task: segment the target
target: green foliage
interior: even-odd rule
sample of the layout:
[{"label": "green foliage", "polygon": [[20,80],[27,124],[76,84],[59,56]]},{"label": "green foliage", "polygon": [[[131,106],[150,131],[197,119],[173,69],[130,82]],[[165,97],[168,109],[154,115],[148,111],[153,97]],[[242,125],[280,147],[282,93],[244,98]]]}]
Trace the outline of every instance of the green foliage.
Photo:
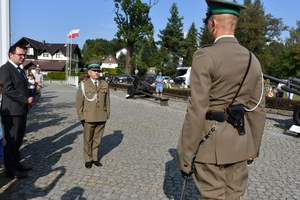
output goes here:
[{"label": "green foliage", "polygon": [[116,16],[114,19],[117,24],[119,29],[116,35],[119,38],[123,38],[126,42],[127,51],[126,62],[126,72],[129,73],[131,72],[131,67],[130,63],[131,59],[134,49],[134,45],[138,42],[142,40],[150,35],[153,35],[154,30],[153,25],[149,16],[150,8],[158,2],[158,0],[155,0],[151,5],[151,0],[149,5],[145,3],[141,2],[141,0],[114,0],[116,10],[115,12]]},{"label": "green foliage", "polygon": [[[274,41],[279,41],[278,39],[282,32],[283,31],[287,30],[288,27],[284,25],[281,18],[275,18],[270,14],[266,14],[262,2],[259,0],[254,0],[254,2],[251,0],[244,0],[244,5],[246,5],[247,9],[241,11],[237,27],[235,32],[235,36],[238,40],[240,44],[244,46],[254,53],[259,60],[261,64],[264,73],[274,72],[275,75],[282,72],[278,65],[281,54],[282,46],[276,44],[268,45],[276,42]],[[208,38],[207,27],[205,23],[203,23],[203,27],[200,28],[200,36],[201,45],[203,45],[211,43]],[[236,3],[236,0],[232,1]]]},{"label": "green foliage", "polygon": [[266,108],[271,108],[275,109],[284,110],[293,111],[296,107],[300,105],[300,101],[298,100],[292,100],[285,98],[281,98],[267,97],[266,95]]},{"label": "green foliage", "polygon": [[115,53],[116,52],[125,47],[125,45],[124,41],[116,39],[111,39],[113,40],[109,41],[105,39],[89,39],[87,40],[86,40],[82,50],[83,60],[82,58],[82,63],[83,65],[92,60],[100,60],[104,59],[107,55],[112,54],[114,55]]},{"label": "green foliage", "polygon": [[194,22],[193,22],[189,29],[185,40],[186,42],[186,51],[183,62],[183,66],[192,66],[192,61],[194,52],[198,49],[198,33]]},{"label": "green foliage", "polygon": [[212,43],[209,39],[207,28],[207,24],[205,24],[204,20],[205,20],[203,17],[202,21],[203,19],[203,25],[204,26],[200,27],[200,32],[198,36],[200,43],[199,47],[200,46],[208,45]]},{"label": "green foliage", "polygon": [[242,11],[239,20],[235,35],[238,39],[241,45],[243,45],[254,53],[260,61],[263,71],[266,72],[267,70],[266,68],[273,65],[275,60],[272,58],[270,49],[268,46],[268,44],[278,38],[282,32],[282,31],[287,30],[287,26],[284,26],[281,18],[275,18],[270,14],[265,14],[265,11],[263,5],[260,0],[255,0],[252,4],[252,0],[245,0],[244,3],[247,7],[247,9]]},{"label": "green foliage", "polygon": [[102,68],[102,72],[106,75],[104,76],[114,75],[118,74],[118,69],[116,68]]},{"label": "green foliage", "polygon": [[65,80],[66,78],[66,73],[64,72],[48,72],[48,76],[47,74],[49,80]]},{"label": "green foliage", "polygon": [[[275,48],[274,46],[274,42],[269,45],[271,49],[275,53],[271,52],[273,57],[274,55],[275,61],[273,65],[268,67],[266,71],[269,75],[277,77],[282,79],[286,79],[289,77],[300,77],[300,45],[299,47],[300,39],[300,22],[296,21],[297,26],[296,28],[292,27],[289,31],[290,35],[285,41],[285,45],[282,43],[277,44]],[[275,51],[273,50],[276,49]]]},{"label": "green foliage", "polygon": [[161,30],[159,30],[160,34],[157,36],[162,40],[158,42],[161,46],[161,50],[163,55],[167,55],[162,51],[167,51],[168,56],[163,58],[168,60],[169,61],[163,63],[168,67],[173,68],[174,71],[178,65],[179,58],[183,56],[186,52],[186,46],[184,38],[183,27],[183,22],[182,24],[183,17],[179,16],[178,8],[176,3],[173,3],[170,10],[171,17],[169,19],[168,17],[168,22],[165,29]]}]

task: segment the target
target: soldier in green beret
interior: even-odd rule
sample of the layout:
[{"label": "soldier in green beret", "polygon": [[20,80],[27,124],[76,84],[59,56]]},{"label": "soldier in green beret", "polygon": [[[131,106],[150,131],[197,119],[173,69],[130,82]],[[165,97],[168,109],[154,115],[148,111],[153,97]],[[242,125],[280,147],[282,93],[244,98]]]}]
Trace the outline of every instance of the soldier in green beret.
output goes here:
[{"label": "soldier in green beret", "polygon": [[83,81],[79,84],[76,96],[76,109],[78,117],[82,124],[84,129],[84,152],[85,168],[91,168],[93,164],[98,167],[103,166],[98,159],[98,151],[104,131],[105,125],[110,116],[110,98],[108,85],[106,81],[99,79],[101,71],[101,66],[98,64],[90,64],[88,67],[88,73],[90,77],[89,79]]},{"label": "soldier in green beret", "polygon": [[[212,199],[216,200],[235,199],[239,199],[244,194],[247,187],[248,177],[248,164],[259,155],[259,151],[266,118],[265,105],[265,100],[263,90],[263,82],[261,66],[257,58],[247,49],[240,45],[234,35],[241,9],[246,9],[245,6],[230,2],[219,0],[206,0],[208,7],[205,21],[207,25],[209,37],[213,45],[202,47],[194,53],[190,80],[191,94],[188,103],[188,107],[182,130],[179,139],[177,150],[177,161],[183,176],[186,180],[193,179],[198,189],[199,199]],[[239,112],[244,114],[238,118],[240,123],[232,125],[228,119],[228,112],[225,112],[225,107],[231,105],[239,105]],[[242,134],[237,127],[245,129]],[[245,75],[244,83],[242,80]]]}]

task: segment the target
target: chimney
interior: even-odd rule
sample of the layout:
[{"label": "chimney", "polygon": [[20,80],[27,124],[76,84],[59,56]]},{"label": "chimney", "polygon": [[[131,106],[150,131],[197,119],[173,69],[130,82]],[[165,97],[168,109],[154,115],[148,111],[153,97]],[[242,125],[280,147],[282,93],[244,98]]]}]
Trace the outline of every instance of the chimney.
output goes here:
[{"label": "chimney", "polygon": [[42,44],[45,44],[45,40],[41,41],[44,43]]}]

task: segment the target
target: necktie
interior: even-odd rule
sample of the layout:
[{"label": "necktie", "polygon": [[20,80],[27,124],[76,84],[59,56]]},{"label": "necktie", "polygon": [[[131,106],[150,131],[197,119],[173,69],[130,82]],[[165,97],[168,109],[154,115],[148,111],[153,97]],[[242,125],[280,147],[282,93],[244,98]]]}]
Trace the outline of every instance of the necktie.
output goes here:
[{"label": "necktie", "polygon": [[97,88],[97,81],[94,82],[94,83]]},{"label": "necktie", "polygon": [[19,66],[17,68],[18,70],[22,75],[25,79],[26,81],[27,79],[27,78],[24,71],[23,72],[23,68],[22,70]]}]

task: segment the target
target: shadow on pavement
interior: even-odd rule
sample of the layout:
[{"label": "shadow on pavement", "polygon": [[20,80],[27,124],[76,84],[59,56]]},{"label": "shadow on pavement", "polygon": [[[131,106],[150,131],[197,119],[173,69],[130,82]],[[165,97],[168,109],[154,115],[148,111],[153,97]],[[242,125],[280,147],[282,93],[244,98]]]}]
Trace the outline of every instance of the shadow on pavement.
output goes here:
[{"label": "shadow on pavement", "polygon": [[85,200],[87,199],[83,197],[84,189],[80,187],[73,187],[73,188],[67,191],[61,198],[61,200]]},{"label": "shadow on pavement", "polygon": [[120,144],[123,139],[123,137],[122,130],[116,130],[112,133],[114,134],[106,135],[104,136],[101,141],[100,146],[98,153],[99,160],[100,160],[106,155],[110,152],[116,147]]},{"label": "shadow on pavement", "polygon": [[298,137],[297,133],[296,133],[289,131],[289,130],[294,123],[292,116],[291,117],[290,119],[279,119],[270,117],[266,117],[266,119],[271,120],[277,123],[274,123],[274,126],[284,130],[282,133],[284,135],[294,137]]},{"label": "shadow on pavement", "polygon": [[[2,193],[0,189],[0,199],[28,199],[46,196],[55,186],[61,177],[65,176],[66,170],[64,166],[53,167],[61,158],[65,154],[72,150],[72,148],[67,146],[72,144],[79,134],[83,133],[80,131],[68,133],[77,127],[77,126],[81,126],[80,122],[77,123],[72,125],[52,136],[46,137],[31,144],[27,144],[21,151],[25,158],[25,165],[33,166],[33,170],[29,172],[29,177],[22,179],[18,179],[14,180],[13,184],[9,184],[12,180],[5,177],[5,172],[3,169],[0,175],[0,185]],[[41,182],[45,176],[49,176],[45,182],[38,185],[43,185],[43,187],[37,187],[35,182]],[[18,196],[18,190],[24,190],[28,191],[22,197]]]},{"label": "shadow on pavement", "polygon": [[[165,194],[168,198],[169,199],[179,200],[181,196],[182,189],[184,180],[182,177],[180,170],[177,164],[176,151],[176,149],[169,149],[169,152],[173,159],[165,163],[165,177],[164,181],[163,188]],[[188,181],[187,184],[185,194],[185,200],[197,199],[197,196],[195,196],[197,192],[196,187],[193,181]]]}]

